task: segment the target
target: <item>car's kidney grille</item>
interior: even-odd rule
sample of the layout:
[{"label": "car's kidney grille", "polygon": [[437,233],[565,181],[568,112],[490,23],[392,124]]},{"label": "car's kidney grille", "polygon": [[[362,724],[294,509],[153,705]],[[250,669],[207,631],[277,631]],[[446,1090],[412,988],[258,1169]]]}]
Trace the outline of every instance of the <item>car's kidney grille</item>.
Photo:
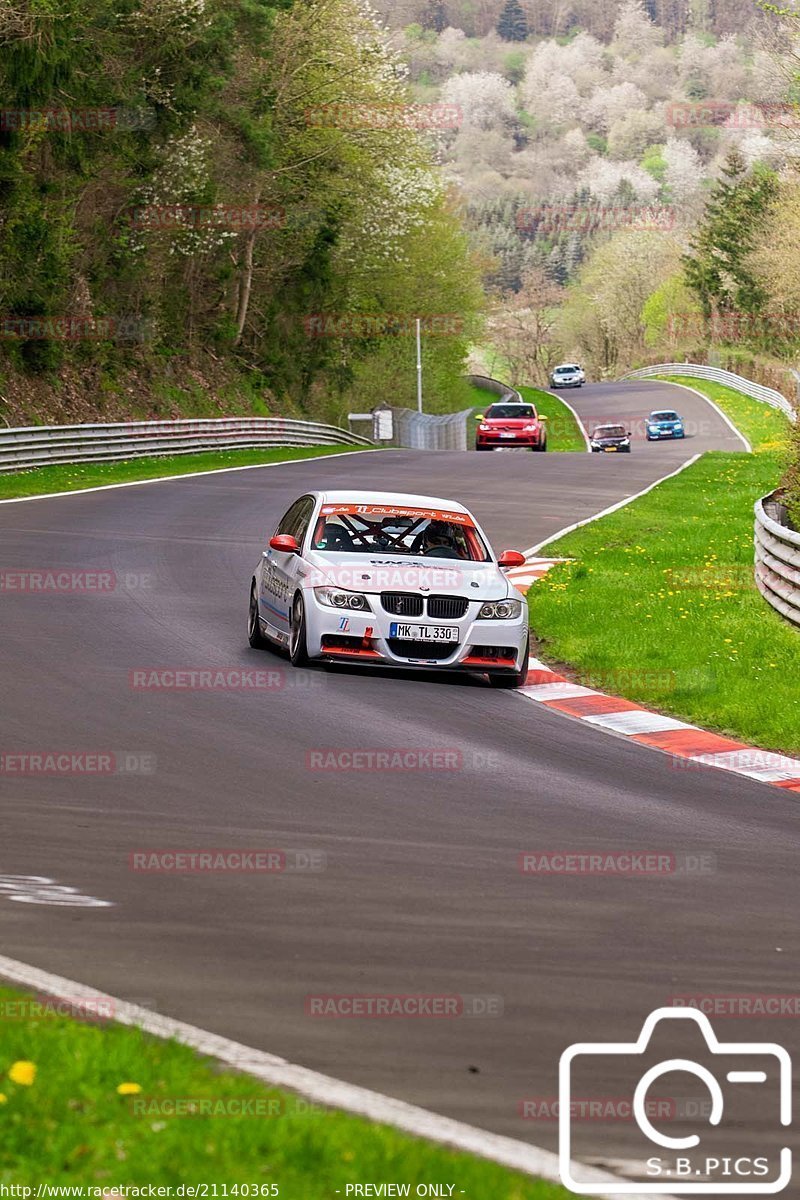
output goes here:
[{"label": "car's kidney grille", "polygon": [[448,619],[461,619],[467,611],[469,601],[466,598],[434,595],[429,597],[427,609],[429,617]]},{"label": "car's kidney grille", "polygon": [[412,617],[421,616],[423,611],[423,600],[421,596],[408,593],[399,593],[383,592],[381,596],[381,602],[385,611],[397,616],[407,616]]}]

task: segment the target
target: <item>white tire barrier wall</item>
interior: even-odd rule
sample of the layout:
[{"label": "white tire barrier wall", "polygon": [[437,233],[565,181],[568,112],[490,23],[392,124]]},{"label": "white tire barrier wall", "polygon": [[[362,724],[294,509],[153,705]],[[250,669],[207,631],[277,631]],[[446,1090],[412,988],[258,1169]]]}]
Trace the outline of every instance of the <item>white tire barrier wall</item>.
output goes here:
[{"label": "white tire barrier wall", "polygon": [[243,418],[196,419],[0,429],[0,471],[19,470],[60,463],[112,461],[167,454],[187,454],[205,451],[273,447],[331,445],[373,445],[369,440],[332,425],[308,421],[279,418]]},{"label": "white tire barrier wall", "polygon": [[622,380],[641,379],[664,375],[679,375],[716,382],[730,387],[754,399],[767,404],[782,411],[792,423],[797,419],[796,409],[782,394],[770,388],[760,385],[729,371],[691,363],[669,363],[645,367],[622,376]]},{"label": "white tire barrier wall", "polygon": [[777,612],[800,627],[800,534],[788,527],[788,518],[785,506],[773,494],[758,501],[755,506],[755,575],[756,583],[762,595]]}]

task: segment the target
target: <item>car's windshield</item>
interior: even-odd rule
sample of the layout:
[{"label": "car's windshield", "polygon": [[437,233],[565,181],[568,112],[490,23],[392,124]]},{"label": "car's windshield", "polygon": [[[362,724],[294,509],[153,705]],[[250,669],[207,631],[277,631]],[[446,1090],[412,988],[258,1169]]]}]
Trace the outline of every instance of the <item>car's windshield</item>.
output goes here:
[{"label": "car's windshield", "polygon": [[579,368],[573,365],[567,365],[555,369],[555,374],[570,373],[576,372]]},{"label": "car's windshield", "polygon": [[515,418],[524,419],[536,419],[536,411],[533,405],[513,404],[494,404],[489,407],[485,414],[485,419],[511,419]]},{"label": "car's windshield", "polygon": [[671,421],[678,420],[678,414],[674,411],[663,411],[661,412],[655,412],[651,414],[651,420],[658,421]]},{"label": "car's windshield", "polygon": [[622,425],[607,425],[609,426],[598,427],[595,431],[594,436],[597,437],[618,437],[625,436],[626,431]]},{"label": "car's windshield", "polygon": [[323,504],[314,532],[312,549],[332,553],[356,553],[458,559],[469,561],[490,561],[488,550],[468,514],[421,508],[349,503]]}]

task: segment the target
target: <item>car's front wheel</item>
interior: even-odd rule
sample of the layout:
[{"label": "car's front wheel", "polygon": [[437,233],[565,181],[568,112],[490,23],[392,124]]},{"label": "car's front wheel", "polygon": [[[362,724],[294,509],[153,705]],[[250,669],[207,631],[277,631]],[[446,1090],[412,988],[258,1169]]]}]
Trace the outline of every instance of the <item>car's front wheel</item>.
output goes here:
[{"label": "car's front wheel", "polygon": [[264,649],[267,643],[261,632],[256,587],[255,581],[251,586],[248,619],[248,640],[251,647],[257,649]]},{"label": "car's front wheel", "polygon": [[297,592],[292,603],[289,627],[289,654],[292,664],[298,667],[306,665],[308,661],[305,608],[302,593]]},{"label": "car's front wheel", "polygon": [[519,688],[525,685],[527,678],[529,667],[530,642],[528,638],[525,647],[521,668],[517,671],[505,673],[491,673],[489,677],[490,683],[493,687],[506,689]]}]

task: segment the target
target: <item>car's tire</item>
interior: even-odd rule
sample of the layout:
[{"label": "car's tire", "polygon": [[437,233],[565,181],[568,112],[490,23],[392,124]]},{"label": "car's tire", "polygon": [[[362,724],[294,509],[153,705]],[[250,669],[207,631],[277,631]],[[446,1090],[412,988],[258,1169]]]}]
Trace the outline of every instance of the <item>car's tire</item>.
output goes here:
[{"label": "car's tire", "polygon": [[268,644],[261,631],[258,608],[256,586],[255,580],[251,585],[249,609],[248,614],[248,637],[249,645],[255,649],[265,649]]},{"label": "car's tire", "polygon": [[547,441],[545,437],[544,441],[532,446],[531,447],[532,452],[546,452],[547,446]]},{"label": "car's tire", "polygon": [[631,453],[631,449],[629,445],[628,447],[624,447],[622,452],[625,453]]},{"label": "car's tire", "polygon": [[530,651],[530,639],[527,639],[521,670],[505,673],[490,673],[489,678],[491,686],[503,689],[512,689],[524,686],[527,678],[529,668],[528,663]]},{"label": "car's tire", "polygon": [[305,666],[309,661],[307,646],[305,608],[302,592],[296,592],[292,602],[289,624],[289,656],[293,666],[300,667]]}]

